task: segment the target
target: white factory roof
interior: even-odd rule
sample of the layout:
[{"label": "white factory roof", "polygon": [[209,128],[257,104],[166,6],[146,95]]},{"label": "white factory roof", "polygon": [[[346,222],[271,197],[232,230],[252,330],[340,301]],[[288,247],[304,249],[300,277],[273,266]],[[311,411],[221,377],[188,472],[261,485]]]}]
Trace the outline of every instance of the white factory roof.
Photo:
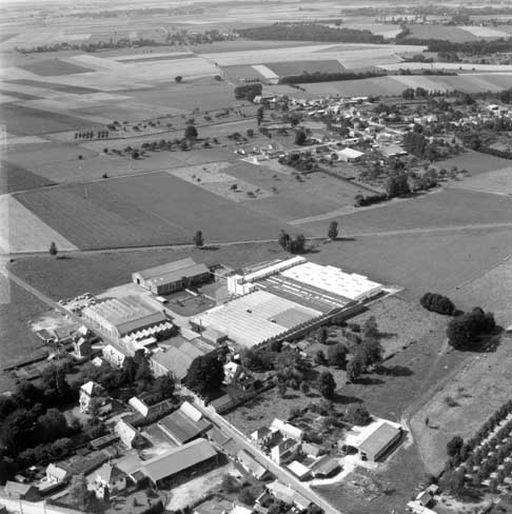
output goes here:
[{"label": "white factory roof", "polygon": [[372,296],[381,291],[382,285],[370,280],[365,276],[353,273],[349,274],[344,272],[339,268],[332,266],[323,266],[307,261],[282,271],[281,275],[337,295],[356,301],[360,301]]},{"label": "white factory roof", "polygon": [[346,148],[336,152],[339,157],[344,158],[342,157],[349,159],[356,159],[364,155],[364,152],[361,152],[357,150],[350,148]]},{"label": "white factory roof", "polygon": [[193,319],[193,322],[203,327],[212,328],[224,334],[239,344],[248,347],[252,347],[282,334],[302,323],[309,321],[322,315],[320,311],[305,307],[289,300],[282,298],[262,290],[258,290],[209,310]]},{"label": "white factory roof", "polygon": [[290,471],[300,479],[304,478],[305,477],[310,473],[310,469],[306,466],[298,461],[297,462],[296,460],[292,462],[287,466]]},{"label": "white factory roof", "polygon": [[244,282],[250,282],[262,279],[280,272],[284,270],[308,261],[304,257],[296,256],[289,259],[283,260],[264,267],[243,276]]},{"label": "white factory roof", "polygon": [[359,448],[383,427],[391,426],[394,429],[401,429],[401,425],[397,423],[380,418],[375,418],[369,425],[360,427],[361,426],[353,426],[351,430],[345,435],[344,444],[355,448]]}]

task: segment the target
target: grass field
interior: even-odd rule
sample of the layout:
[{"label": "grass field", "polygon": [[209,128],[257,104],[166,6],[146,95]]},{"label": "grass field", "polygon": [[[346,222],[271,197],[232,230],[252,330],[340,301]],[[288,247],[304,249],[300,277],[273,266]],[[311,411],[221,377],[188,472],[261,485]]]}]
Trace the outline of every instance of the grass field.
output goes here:
[{"label": "grass field", "polygon": [[29,322],[33,319],[47,310],[47,306],[12,282],[8,282],[9,298],[3,298],[0,304],[0,391],[4,391],[13,386],[12,380],[2,372],[3,368],[16,362],[24,356],[30,355],[36,348],[40,347],[40,342],[29,327]]},{"label": "grass field", "polygon": [[340,94],[346,96],[393,96],[400,95],[406,87],[392,77],[378,77],[374,78],[362,79],[332,82],[307,84],[302,86],[311,94],[316,95],[333,95]]},{"label": "grass field", "polygon": [[[399,285],[407,289],[402,295],[416,302],[427,290],[448,293],[466,281],[475,279],[509,255],[512,247],[512,235],[509,228],[470,231],[422,234],[385,235],[377,237],[361,237],[354,241],[348,240],[326,245],[319,254],[311,254],[310,259],[319,263],[339,266],[346,270],[366,275],[379,282]],[[339,219],[339,225],[343,235],[343,220]],[[326,222],[324,231],[328,228]]]},{"label": "grass field", "polygon": [[280,62],[272,63],[267,66],[279,76],[296,75],[300,75],[304,73],[314,74],[315,73],[328,73],[341,72],[345,69],[338,61],[334,60],[304,60],[306,61]]},{"label": "grass field", "polygon": [[263,214],[257,215],[234,203],[196,187],[167,173],[155,173],[148,175],[88,183],[86,194],[83,185],[69,186],[25,193],[17,197],[22,204],[68,239],[81,248],[107,248],[121,246],[155,245],[190,242],[196,230],[202,229],[207,241],[255,240],[275,237],[279,232],[281,224]]},{"label": "grass field", "polygon": [[406,26],[410,29],[410,34],[408,37],[412,38],[427,39],[437,39],[446,40],[454,42],[464,42],[477,40],[479,37],[464,29],[459,27],[451,26],[427,24],[424,25],[416,24]]},{"label": "grass field", "polygon": [[53,182],[22,167],[6,161],[0,161],[0,194],[31,189],[35,189],[53,184]]},{"label": "grass field", "polygon": [[61,250],[75,250],[76,247],[51,227],[45,223],[11,196],[11,195],[0,195],[0,214],[2,221],[0,224],[0,251],[3,253],[29,251],[47,251],[51,242],[54,241]]},{"label": "grass field", "polygon": [[197,262],[203,262],[209,265],[221,263],[236,268],[285,257],[286,253],[275,243],[264,243],[227,246],[213,250],[189,248],[142,250],[132,250],[120,252],[106,252],[75,255],[71,259],[57,260],[46,255],[16,259],[10,266],[13,271],[32,285],[55,299],[74,297],[86,291],[96,294],[108,289],[130,281],[133,272],[191,256]]},{"label": "grass field", "polygon": [[40,76],[56,76],[65,75],[88,72],[92,70],[85,67],[63,61],[57,58],[52,58],[54,59],[41,60],[22,65],[20,68]]},{"label": "grass field", "polygon": [[512,167],[496,170],[480,174],[476,176],[465,180],[459,184],[460,188],[465,189],[508,196],[512,195]]},{"label": "grass field", "polygon": [[78,95],[99,92],[99,90],[94,88],[84,87],[65,84],[57,83],[53,83],[44,81],[40,81],[27,79],[19,79],[15,80],[10,80],[9,84],[21,85],[25,85],[35,87],[47,89],[52,91],[56,91],[66,93],[76,94]]},{"label": "grass field", "polygon": [[[454,188],[449,188],[409,201],[393,201],[379,207],[365,210],[344,216],[339,220],[347,234],[364,234],[385,231],[425,229],[439,227],[468,226],[475,224],[511,223],[512,218],[512,199],[485,193],[470,191]],[[303,226],[321,231],[326,222],[309,227],[309,223]]]},{"label": "grass field", "polygon": [[[8,133],[19,135],[37,135],[46,134],[77,129],[84,126],[84,121],[79,118],[74,116],[41,110],[19,105],[7,104],[2,104],[2,116],[5,121]],[[104,128],[104,126],[89,121],[87,124],[88,129]]]},{"label": "grass field", "polygon": [[[511,163],[509,160],[479,152],[467,151],[463,153],[442,161],[437,161],[435,165],[438,169],[444,168],[449,171],[454,165],[460,170],[466,169],[473,176],[481,173],[509,168]],[[462,187],[465,181],[461,182]]]}]

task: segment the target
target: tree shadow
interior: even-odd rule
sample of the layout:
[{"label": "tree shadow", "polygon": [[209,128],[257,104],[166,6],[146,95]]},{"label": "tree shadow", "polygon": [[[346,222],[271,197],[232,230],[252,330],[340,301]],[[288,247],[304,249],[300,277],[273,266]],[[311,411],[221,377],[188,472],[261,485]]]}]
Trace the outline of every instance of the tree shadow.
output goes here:
[{"label": "tree shadow", "polygon": [[385,339],[389,339],[396,336],[398,335],[396,333],[386,332],[380,332],[379,330],[379,334],[380,338]]},{"label": "tree shadow", "polygon": [[355,403],[359,403],[357,404],[363,403],[363,400],[357,397],[340,394],[336,392],[335,393],[332,399],[333,403],[346,405],[348,404]]},{"label": "tree shadow", "polygon": [[386,383],[382,380],[374,377],[368,376],[362,376],[357,379],[354,383],[358,384],[359,385],[380,385]]},{"label": "tree shadow", "polygon": [[401,377],[410,376],[414,374],[412,370],[408,366],[394,365],[396,366],[385,367],[381,367],[376,370],[375,373],[380,375],[397,377]]}]

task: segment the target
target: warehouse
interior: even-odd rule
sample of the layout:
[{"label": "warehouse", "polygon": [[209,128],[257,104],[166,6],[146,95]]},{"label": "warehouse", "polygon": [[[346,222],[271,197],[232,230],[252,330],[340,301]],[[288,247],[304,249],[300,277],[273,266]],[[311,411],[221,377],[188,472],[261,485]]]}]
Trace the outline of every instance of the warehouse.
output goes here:
[{"label": "warehouse", "polygon": [[316,303],[323,312],[339,307],[345,307],[352,302],[363,302],[380,294],[383,290],[381,284],[371,281],[365,276],[353,273],[346,273],[341,269],[330,265],[324,266],[307,261],[304,257],[298,256],[292,258],[275,262],[262,266],[243,275],[235,274],[229,277],[227,283],[229,293],[236,295],[243,295],[258,289],[271,289],[277,294],[281,294],[280,291],[286,291],[286,295],[294,295],[299,302],[301,298]]},{"label": "warehouse", "polygon": [[83,317],[96,327],[99,332],[106,336],[118,339],[130,334],[152,327],[159,325],[168,328],[169,322],[164,313],[156,309],[147,302],[141,296],[130,295],[125,297],[107,299],[84,308],[82,312]]},{"label": "warehouse", "polygon": [[168,294],[195,285],[203,283],[211,279],[211,272],[205,264],[198,264],[191,258],[186,258],[180,260],[137,272],[132,274],[132,281],[157,295]]},{"label": "warehouse", "polygon": [[251,348],[284,336],[323,317],[322,312],[302,305],[262,290],[258,290],[211,309],[192,319],[191,326],[201,332],[205,328],[212,329],[223,334],[233,341],[247,348]]},{"label": "warehouse", "polygon": [[189,442],[203,435],[211,426],[207,419],[202,416],[201,412],[196,409],[188,402],[184,402],[181,407],[159,421],[157,425],[175,444],[181,445]]},{"label": "warehouse", "polygon": [[197,439],[182,446],[170,450],[149,460],[145,461],[141,469],[142,473],[147,476],[154,485],[159,486],[174,481],[179,475],[180,479],[184,479],[189,474],[202,468],[205,471],[213,466],[217,461],[217,453],[213,446],[206,439]]},{"label": "warehouse", "polygon": [[343,445],[356,449],[363,460],[369,460],[375,462],[380,460],[400,441],[403,431],[401,426],[397,423],[381,419],[376,419],[366,427],[353,427],[344,440]]}]

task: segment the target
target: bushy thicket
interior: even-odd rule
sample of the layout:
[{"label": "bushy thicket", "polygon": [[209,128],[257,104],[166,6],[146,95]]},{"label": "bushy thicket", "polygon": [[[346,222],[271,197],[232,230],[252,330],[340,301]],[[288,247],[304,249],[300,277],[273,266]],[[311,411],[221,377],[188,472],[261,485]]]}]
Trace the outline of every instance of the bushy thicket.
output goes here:
[{"label": "bushy thicket", "polygon": [[455,312],[455,307],[452,301],[447,297],[439,294],[427,292],[423,296],[420,300],[420,304],[425,308],[430,311],[435,312],[441,314],[451,315]]}]

